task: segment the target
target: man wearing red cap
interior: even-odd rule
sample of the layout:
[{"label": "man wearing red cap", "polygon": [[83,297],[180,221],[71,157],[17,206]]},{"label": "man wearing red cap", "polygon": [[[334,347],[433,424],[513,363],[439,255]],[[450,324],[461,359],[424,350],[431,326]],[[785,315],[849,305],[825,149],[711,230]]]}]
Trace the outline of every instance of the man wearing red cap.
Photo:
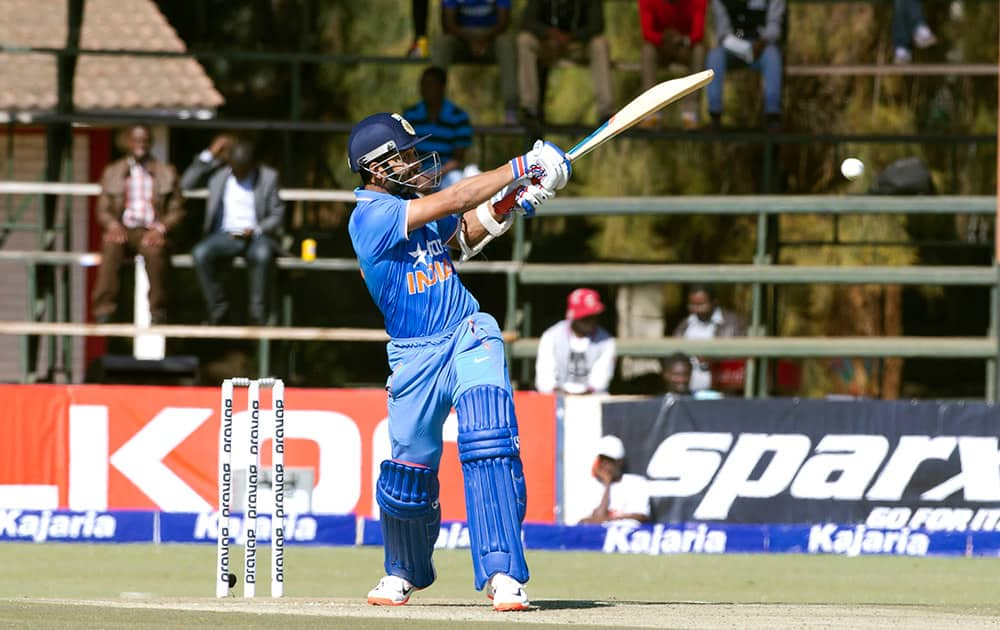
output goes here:
[{"label": "man wearing red cap", "polygon": [[597,292],[587,288],[578,288],[568,296],[566,318],[547,329],[540,338],[535,369],[536,388],[539,392],[572,394],[605,393],[614,374],[616,355],[615,341],[608,331],[598,325],[598,316],[606,310]]}]

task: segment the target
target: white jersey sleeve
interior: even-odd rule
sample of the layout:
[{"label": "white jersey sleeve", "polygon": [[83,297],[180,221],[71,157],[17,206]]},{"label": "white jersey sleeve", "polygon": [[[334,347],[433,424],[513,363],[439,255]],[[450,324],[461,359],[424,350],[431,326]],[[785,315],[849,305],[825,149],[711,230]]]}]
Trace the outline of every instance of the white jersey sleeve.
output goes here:
[{"label": "white jersey sleeve", "polygon": [[555,354],[555,340],[556,328],[552,327],[545,331],[540,338],[536,357],[535,374],[535,387],[538,392],[545,393],[552,393],[557,385],[557,360]]},{"label": "white jersey sleeve", "polygon": [[610,337],[600,342],[599,341],[600,353],[597,359],[591,367],[588,380],[590,390],[597,393],[603,393],[607,391],[613,377],[616,363],[616,345],[614,337]]}]

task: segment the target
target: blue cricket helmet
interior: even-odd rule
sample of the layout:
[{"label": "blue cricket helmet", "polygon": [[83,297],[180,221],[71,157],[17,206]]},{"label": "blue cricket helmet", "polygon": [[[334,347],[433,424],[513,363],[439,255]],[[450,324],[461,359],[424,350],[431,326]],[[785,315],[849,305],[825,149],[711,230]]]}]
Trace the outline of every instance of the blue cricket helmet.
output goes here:
[{"label": "blue cricket helmet", "polygon": [[401,152],[412,148],[430,136],[418,136],[410,123],[401,114],[384,112],[370,115],[355,125],[351,132],[348,142],[349,166],[353,172],[360,172],[362,167],[393,151]]}]

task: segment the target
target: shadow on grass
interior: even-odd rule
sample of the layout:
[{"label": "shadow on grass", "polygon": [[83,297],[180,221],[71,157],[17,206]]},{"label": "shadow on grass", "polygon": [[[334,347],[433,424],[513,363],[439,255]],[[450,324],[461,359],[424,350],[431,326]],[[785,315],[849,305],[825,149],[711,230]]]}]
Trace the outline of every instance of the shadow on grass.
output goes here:
[{"label": "shadow on grass", "polygon": [[590,600],[532,600],[532,607],[541,610],[570,610],[589,609],[613,607],[617,602],[598,601]]}]

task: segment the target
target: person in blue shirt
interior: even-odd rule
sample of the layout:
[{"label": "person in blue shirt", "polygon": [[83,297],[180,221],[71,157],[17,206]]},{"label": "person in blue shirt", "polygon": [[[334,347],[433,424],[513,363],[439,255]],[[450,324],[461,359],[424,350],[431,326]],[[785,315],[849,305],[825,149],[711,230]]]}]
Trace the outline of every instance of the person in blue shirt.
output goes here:
[{"label": "person in blue shirt", "polygon": [[400,114],[377,113],[359,122],[350,133],[348,151],[351,170],[360,174],[362,186],[355,191],[356,206],[349,219],[349,232],[367,288],[383,315],[390,341],[386,347],[391,374],[386,384],[391,458],[382,462],[375,490],[384,542],[386,576],[368,593],[369,604],[394,606],[407,603],[413,591],[431,586],[436,576],[431,557],[440,528],[439,482],[437,475],[442,450],[443,424],[453,406],[458,416],[458,451],[462,466],[476,590],[486,588],[496,610],[522,610],[530,607],[524,584],[529,577],[520,533],[526,506],[526,488],[519,452],[520,444],[501,331],[494,317],[479,311],[479,304],[455,273],[449,249],[460,249],[464,258],[477,254],[484,245],[510,228],[515,208],[528,215],[567,183],[572,168],[563,151],[551,143],[536,142],[531,151],[498,167],[434,193],[436,156],[418,156],[414,147],[423,140]]},{"label": "person in blue shirt", "polygon": [[510,29],[511,0],[442,0],[442,18],[443,34],[433,43],[430,60],[434,66],[446,68],[455,61],[495,61],[499,71],[500,87],[504,108],[505,124],[517,124],[518,90],[518,73],[514,36]]},{"label": "person in blue shirt", "polygon": [[440,158],[441,188],[450,186],[464,176],[467,150],[472,145],[472,128],[467,113],[445,97],[445,91],[447,76],[444,69],[433,66],[424,70],[420,82],[422,101],[404,110],[403,115],[411,124],[418,135],[429,137],[416,145],[417,152],[422,155],[437,152]]}]

